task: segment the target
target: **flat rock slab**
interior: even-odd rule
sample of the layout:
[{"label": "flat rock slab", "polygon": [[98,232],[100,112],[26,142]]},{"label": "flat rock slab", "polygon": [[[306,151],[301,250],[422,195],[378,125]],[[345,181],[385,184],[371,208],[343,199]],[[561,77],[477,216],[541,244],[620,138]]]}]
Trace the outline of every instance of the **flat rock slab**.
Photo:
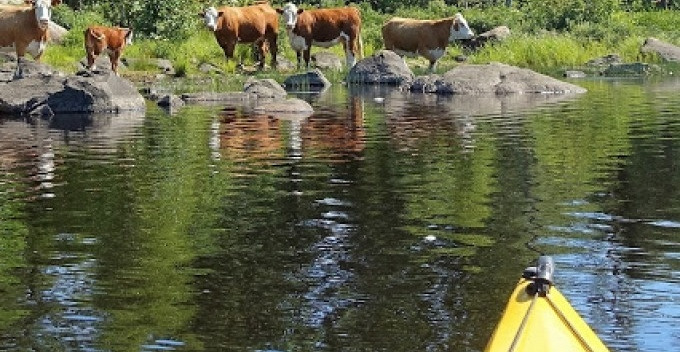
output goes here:
[{"label": "flat rock slab", "polygon": [[680,47],[664,42],[652,37],[646,39],[642,47],[641,48],[641,52],[646,53],[655,53],[659,55],[664,61],[680,62]]},{"label": "flat rock slab", "polygon": [[482,65],[462,64],[441,75],[430,75],[417,77],[408,87],[410,91],[448,95],[494,94],[498,95],[511,94],[549,94],[584,93],[587,89],[530,70],[498,63],[493,63]]}]

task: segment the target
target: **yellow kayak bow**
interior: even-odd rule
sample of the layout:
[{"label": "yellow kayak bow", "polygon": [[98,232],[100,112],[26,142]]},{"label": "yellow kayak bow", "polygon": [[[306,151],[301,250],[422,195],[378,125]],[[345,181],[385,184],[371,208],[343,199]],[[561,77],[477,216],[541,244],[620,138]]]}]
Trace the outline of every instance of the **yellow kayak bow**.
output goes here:
[{"label": "yellow kayak bow", "polygon": [[485,352],[518,352],[535,351],[548,352],[552,351],[567,352],[608,352],[609,350],[594,332],[574,309],[567,300],[553,285],[552,278],[555,264],[550,256],[540,256],[536,267],[527,268],[511,296],[503,314],[493,334],[486,347]]}]

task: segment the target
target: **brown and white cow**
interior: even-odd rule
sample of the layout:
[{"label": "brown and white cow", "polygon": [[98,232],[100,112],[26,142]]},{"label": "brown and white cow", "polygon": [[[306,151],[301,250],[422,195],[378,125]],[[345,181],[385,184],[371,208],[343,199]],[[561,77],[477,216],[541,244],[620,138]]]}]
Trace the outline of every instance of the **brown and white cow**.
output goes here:
[{"label": "brown and white cow", "polygon": [[434,71],[438,59],[442,57],[446,52],[446,48],[448,44],[457,40],[468,39],[472,38],[474,34],[461,14],[458,13],[453,17],[435,20],[420,20],[396,17],[389,20],[382,26],[382,35],[384,43],[386,49],[393,51],[401,56],[417,57],[419,55],[428,59],[430,63],[429,70]]},{"label": "brown and white cow", "polygon": [[271,65],[276,68],[277,62],[278,13],[266,2],[261,2],[253,5],[241,7],[222,7],[218,9],[211,7],[198,15],[204,19],[207,27],[212,30],[218,43],[223,50],[227,59],[232,59],[234,55],[234,50],[237,43],[253,43],[256,47],[260,70],[264,68],[266,51],[271,51]]},{"label": "brown and white cow", "polygon": [[0,47],[10,46],[14,46],[17,57],[17,67],[14,76],[16,78],[22,78],[24,74],[23,67],[24,57],[27,51],[33,56],[34,60],[39,61],[46,48],[48,40],[48,27],[50,22],[52,11],[52,6],[56,6],[60,4],[62,0],[25,0],[25,3],[32,6],[23,6],[3,5],[0,9]]},{"label": "brown and white cow", "polygon": [[96,70],[95,62],[97,58],[102,52],[106,51],[109,56],[111,64],[111,70],[118,76],[118,65],[122,52],[126,45],[131,44],[133,31],[128,28],[100,26],[89,26],[84,32],[84,44],[87,57],[87,68],[91,70]]},{"label": "brown and white cow", "polygon": [[341,43],[345,51],[347,66],[351,67],[355,65],[357,59],[363,56],[363,44],[361,38],[361,18],[359,10],[353,7],[348,7],[306,10],[297,8],[296,4],[288,3],[282,8],[276,10],[282,15],[290,44],[297,56],[297,64],[299,69],[301,65],[301,54],[304,54],[305,67],[309,67],[311,46],[330,47]]}]

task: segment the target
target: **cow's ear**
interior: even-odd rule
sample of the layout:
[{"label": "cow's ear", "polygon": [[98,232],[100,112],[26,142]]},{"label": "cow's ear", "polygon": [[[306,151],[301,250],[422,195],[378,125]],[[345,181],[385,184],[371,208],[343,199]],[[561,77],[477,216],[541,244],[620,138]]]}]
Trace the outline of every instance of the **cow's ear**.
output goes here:
[{"label": "cow's ear", "polygon": [[454,31],[459,31],[460,23],[459,25],[459,21],[456,17],[453,21],[453,25]]},{"label": "cow's ear", "polygon": [[51,3],[52,6],[57,6],[61,4],[63,2],[60,0],[52,0]]},{"label": "cow's ear", "polygon": [[303,10],[305,9],[298,9],[297,13],[300,14],[305,11]]},{"label": "cow's ear", "polygon": [[277,13],[282,14],[283,14],[283,9],[279,8],[277,8],[275,9]]},{"label": "cow's ear", "polygon": [[218,17],[223,16],[224,12],[223,11],[219,11],[218,13]]}]

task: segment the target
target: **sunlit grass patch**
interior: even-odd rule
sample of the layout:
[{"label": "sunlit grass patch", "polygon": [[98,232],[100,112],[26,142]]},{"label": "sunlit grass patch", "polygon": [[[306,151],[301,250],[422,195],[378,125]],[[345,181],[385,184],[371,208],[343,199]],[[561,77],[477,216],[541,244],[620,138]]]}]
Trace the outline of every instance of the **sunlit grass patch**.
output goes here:
[{"label": "sunlit grass patch", "polygon": [[606,49],[596,43],[586,46],[569,37],[546,34],[541,36],[523,35],[514,35],[502,42],[488,45],[470,57],[470,61],[474,63],[503,62],[507,64],[526,67],[545,68],[580,65],[596,56],[606,54]]}]

